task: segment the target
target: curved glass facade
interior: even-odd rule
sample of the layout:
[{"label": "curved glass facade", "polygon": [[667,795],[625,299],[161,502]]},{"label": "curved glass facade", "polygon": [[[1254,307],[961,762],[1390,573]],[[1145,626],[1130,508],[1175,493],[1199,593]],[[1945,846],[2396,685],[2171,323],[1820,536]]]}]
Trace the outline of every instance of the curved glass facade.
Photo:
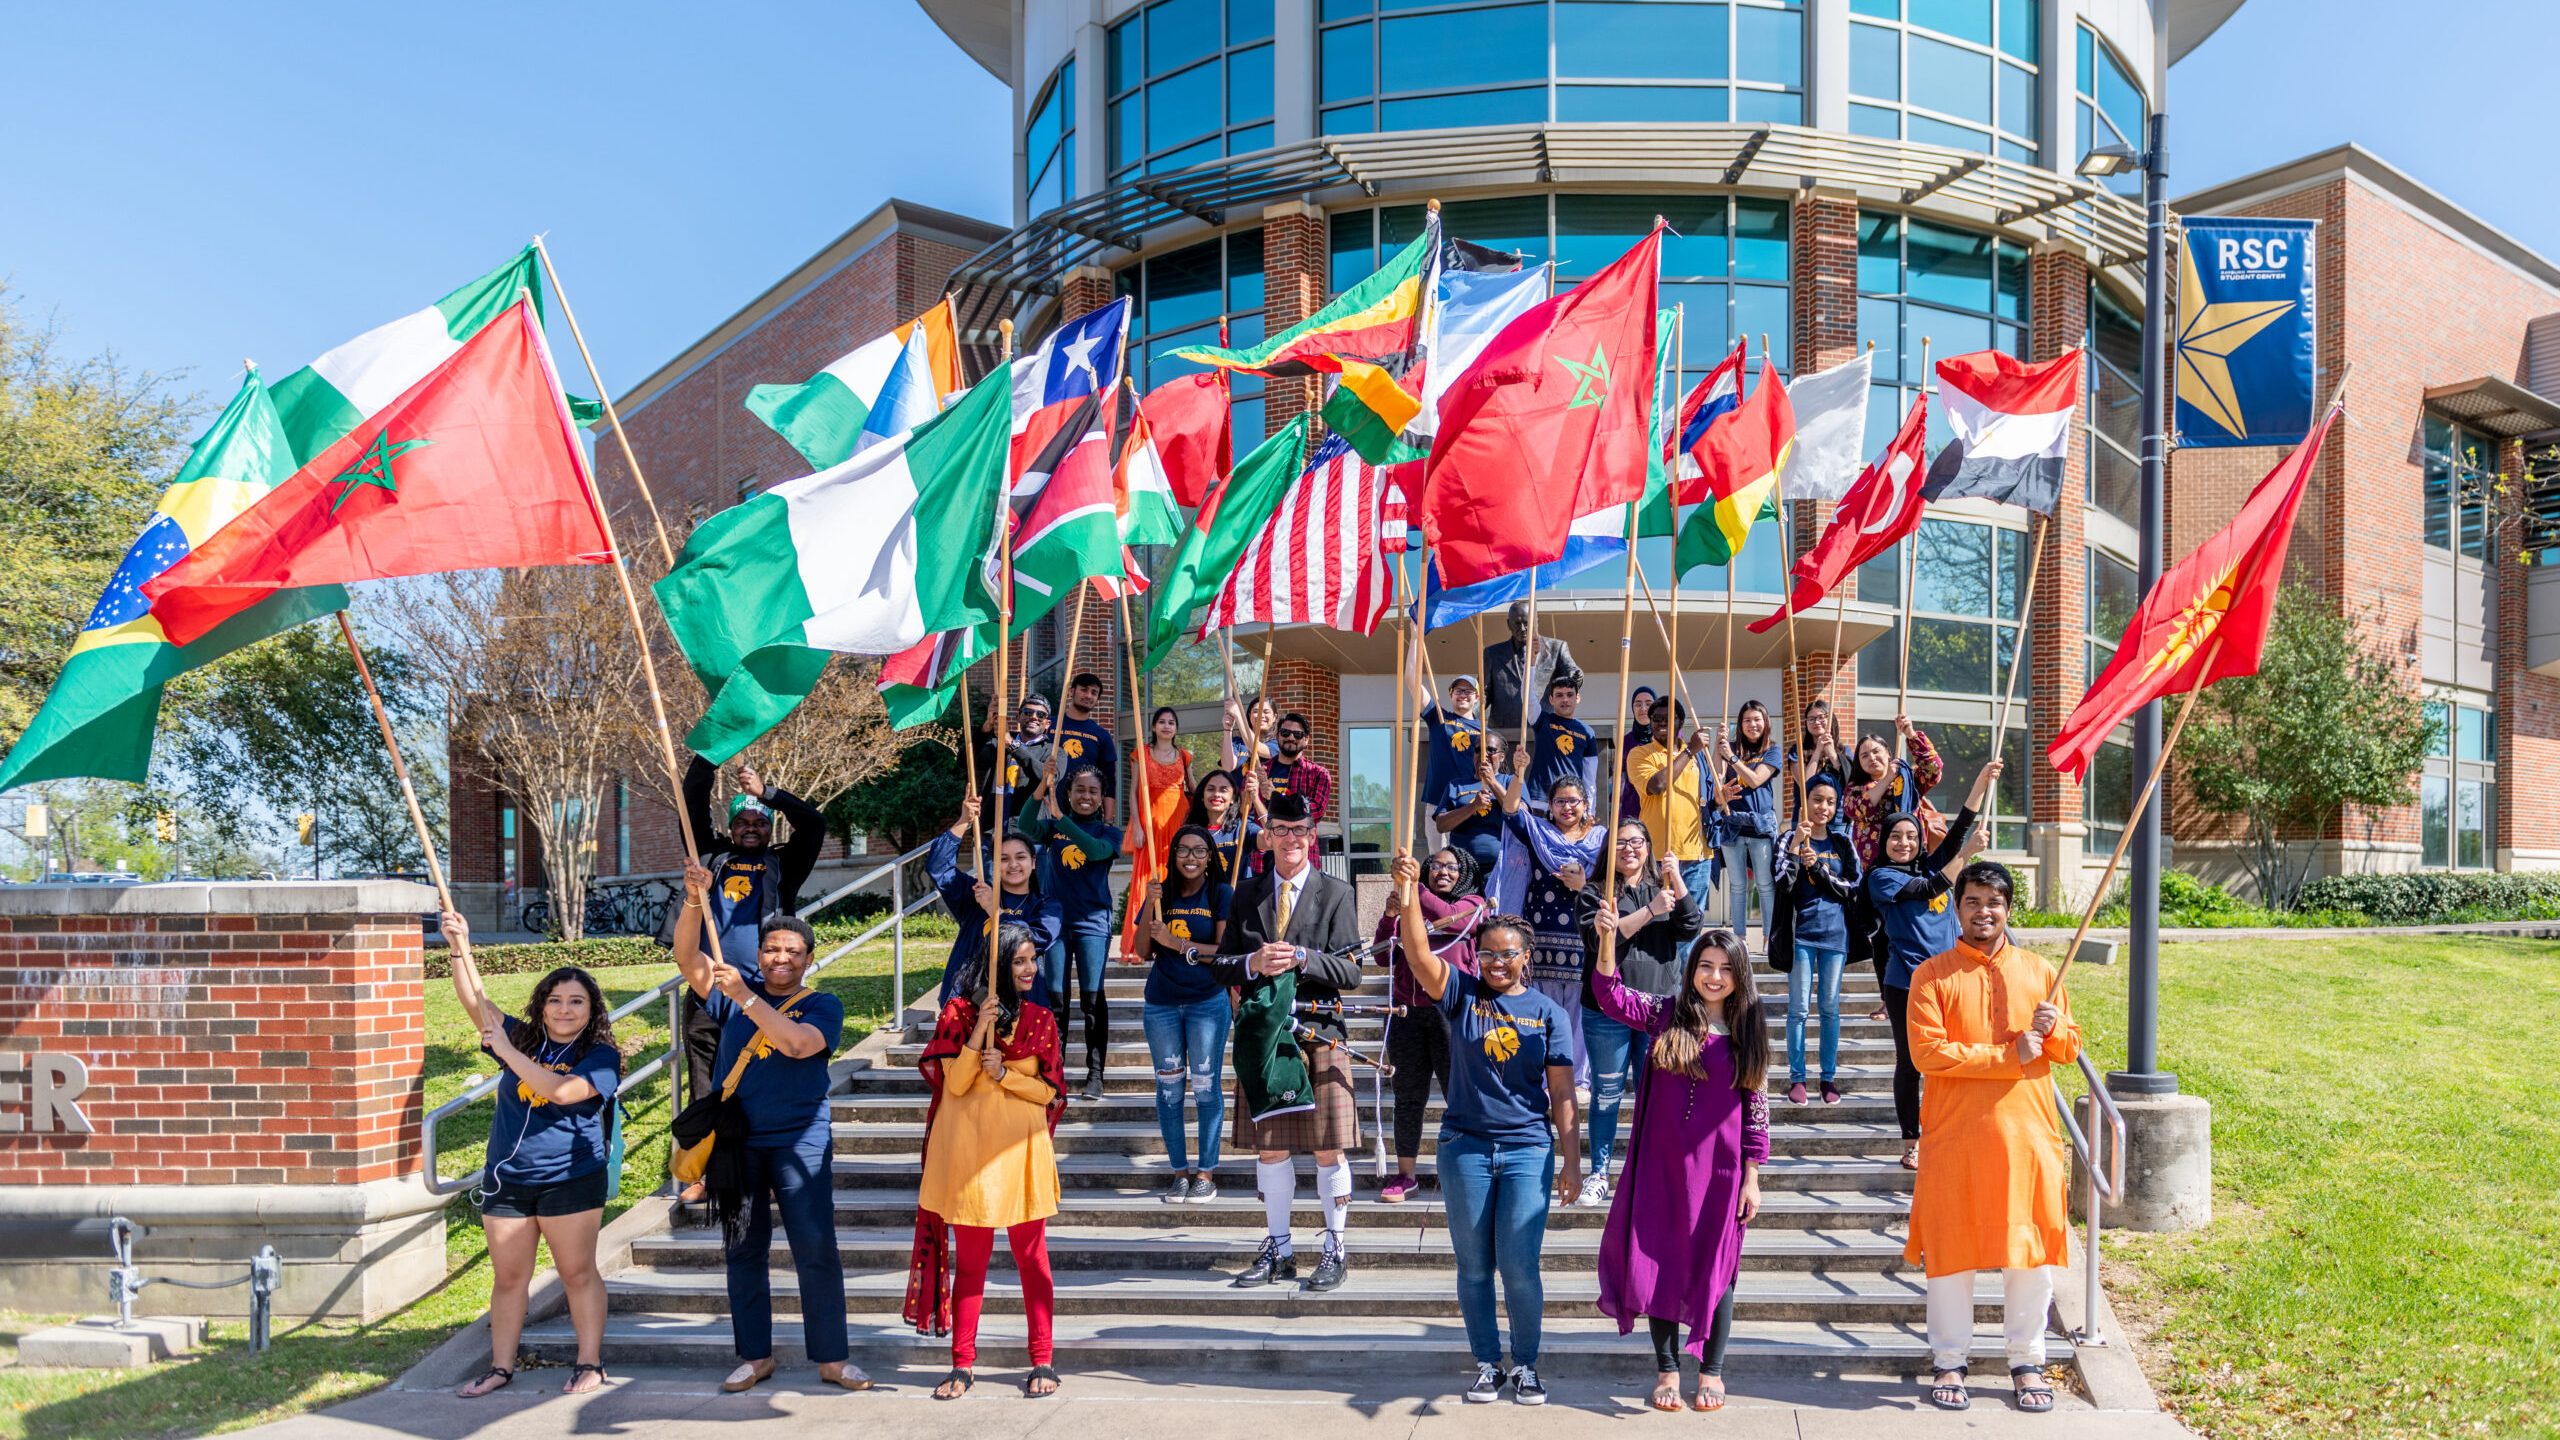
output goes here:
[{"label": "curved glass facade", "polygon": [[[2073,165],[2097,143],[2122,143],[2140,153],[2147,133],[2147,100],[2131,69],[2096,32],[2083,23],[2077,31],[2076,149],[2070,158]],[[2114,175],[2101,182],[2117,193],[2130,196],[2140,194],[2141,176],[2138,171]]]},{"label": "curved glass facade", "polygon": [[[2025,359],[2029,355],[2029,256],[2022,246],[1984,234],[1892,212],[1862,211],[1859,218],[1858,294],[1860,342],[1872,346],[1875,357],[1868,426],[1870,435],[1890,437],[1922,381],[1924,351],[1932,360],[1993,348]],[[1941,413],[1933,408],[1928,436],[1933,449],[1952,438]]]},{"label": "curved glass facade", "polygon": [[1178,169],[1273,144],[1273,0],[1155,0],[1112,26],[1107,35],[1107,175],[1114,182],[1139,174]]},{"label": "curved glass facade", "polygon": [[1426,0],[1321,0],[1317,76],[1320,132],[1342,134],[1542,121],[1754,121],[1804,123],[1805,23],[1800,0],[1518,0],[1433,4]]},{"label": "curved glass facade", "polygon": [[1903,139],[1977,151],[2024,163],[2035,164],[2042,139],[2039,0],[1852,0],[1849,33],[1849,128],[1854,134]]},{"label": "curved glass facade", "polygon": [[1038,215],[1058,207],[1075,193],[1076,143],[1075,60],[1063,61],[1030,109],[1025,131],[1025,191],[1028,214]]},{"label": "curved glass facade", "polygon": [[[1117,271],[1116,289],[1133,300],[1128,364],[1141,392],[1204,367],[1170,357],[1168,352],[1181,347],[1217,343],[1220,316],[1226,317],[1229,344],[1240,347],[1258,344],[1264,337],[1264,291],[1263,236],[1259,229],[1236,232],[1148,259]],[[1257,376],[1231,375],[1233,434],[1238,456],[1264,438],[1263,383]]]}]

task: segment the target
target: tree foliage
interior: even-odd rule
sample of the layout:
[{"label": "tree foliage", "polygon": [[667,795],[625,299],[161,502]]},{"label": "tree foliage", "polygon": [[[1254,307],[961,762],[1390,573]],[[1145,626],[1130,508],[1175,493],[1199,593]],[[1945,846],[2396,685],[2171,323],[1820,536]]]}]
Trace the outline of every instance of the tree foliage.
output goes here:
[{"label": "tree foliage", "polygon": [[2244,857],[2266,903],[2279,908],[2294,907],[2325,828],[2348,807],[2388,808],[2412,803],[2413,782],[2434,741],[2437,723],[2395,664],[2362,642],[2353,619],[2304,586],[2284,587],[2259,674],[2216,684],[2204,692],[2181,747],[2195,801],[2209,812],[2241,819],[2245,825]]},{"label": "tree foliage", "polygon": [[953,822],[966,782],[956,728],[940,724],[918,730],[895,753],[885,767],[851,785],[826,808],[829,821],[841,834],[859,833],[887,837],[899,852],[910,850]]}]

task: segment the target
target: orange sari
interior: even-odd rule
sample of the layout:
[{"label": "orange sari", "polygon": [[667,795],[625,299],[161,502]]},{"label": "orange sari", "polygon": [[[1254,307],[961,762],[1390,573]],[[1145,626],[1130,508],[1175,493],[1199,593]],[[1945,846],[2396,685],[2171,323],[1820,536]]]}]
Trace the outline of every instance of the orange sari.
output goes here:
[{"label": "orange sari", "polygon": [[1168,764],[1156,761],[1151,744],[1135,751],[1134,760],[1141,793],[1138,798],[1143,821],[1126,827],[1123,851],[1132,858],[1131,888],[1122,926],[1121,951],[1124,962],[1137,964],[1146,958],[1140,929],[1146,885],[1164,874],[1174,833],[1186,822],[1190,803],[1190,779],[1194,756],[1177,746],[1178,761]]}]

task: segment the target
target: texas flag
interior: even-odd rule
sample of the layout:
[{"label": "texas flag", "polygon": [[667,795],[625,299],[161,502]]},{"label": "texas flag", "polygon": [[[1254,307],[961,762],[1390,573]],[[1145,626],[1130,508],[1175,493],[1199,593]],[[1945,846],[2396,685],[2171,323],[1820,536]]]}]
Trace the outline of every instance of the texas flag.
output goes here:
[{"label": "texas flag", "polygon": [[1981,351],[1940,360],[1935,367],[1954,441],[1938,455],[1923,490],[1928,501],[1975,497],[2015,504],[2050,516],[2058,503],[2070,430],[2082,387],[2082,351],[2075,349],[2051,361],[2030,364],[1998,351]]}]

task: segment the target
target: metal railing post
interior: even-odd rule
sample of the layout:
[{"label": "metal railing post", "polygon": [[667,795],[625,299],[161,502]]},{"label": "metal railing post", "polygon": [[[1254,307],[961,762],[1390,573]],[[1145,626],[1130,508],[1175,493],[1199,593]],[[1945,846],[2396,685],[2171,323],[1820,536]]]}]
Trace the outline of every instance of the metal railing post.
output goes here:
[{"label": "metal railing post", "polygon": [[895,1026],[903,1012],[905,956],[905,938],[904,934],[905,904],[904,872],[902,863],[892,873],[893,928],[892,933],[893,985],[890,1024]]}]

